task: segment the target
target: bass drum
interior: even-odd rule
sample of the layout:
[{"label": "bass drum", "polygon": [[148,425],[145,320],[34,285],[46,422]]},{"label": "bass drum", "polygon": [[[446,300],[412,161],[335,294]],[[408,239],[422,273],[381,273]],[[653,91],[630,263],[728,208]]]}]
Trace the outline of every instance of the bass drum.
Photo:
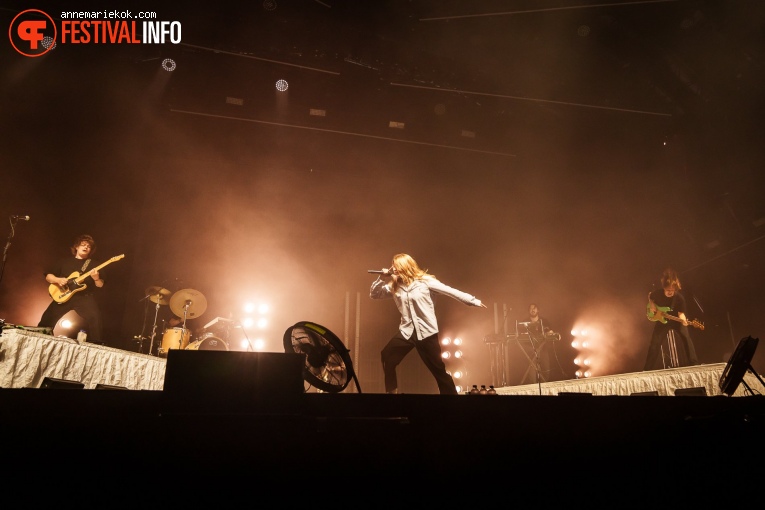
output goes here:
[{"label": "bass drum", "polygon": [[211,335],[207,335],[193,342],[186,347],[186,350],[209,350],[228,351],[228,345],[221,339]]}]

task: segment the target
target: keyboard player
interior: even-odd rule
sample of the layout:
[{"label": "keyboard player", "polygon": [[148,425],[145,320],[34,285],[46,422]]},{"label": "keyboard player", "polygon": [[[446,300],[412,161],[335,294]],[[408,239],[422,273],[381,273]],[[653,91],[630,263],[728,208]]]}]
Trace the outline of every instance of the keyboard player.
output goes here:
[{"label": "keyboard player", "polygon": [[[531,303],[528,308],[528,317],[518,323],[518,333],[520,336],[527,335],[532,342],[539,360],[540,382],[547,382],[558,379],[561,371],[557,370],[558,366],[555,350],[554,342],[560,339],[560,335],[553,330],[551,322],[540,315],[537,303]],[[533,377],[526,377],[522,383],[537,383],[536,374],[529,374],[527,374]]]}]

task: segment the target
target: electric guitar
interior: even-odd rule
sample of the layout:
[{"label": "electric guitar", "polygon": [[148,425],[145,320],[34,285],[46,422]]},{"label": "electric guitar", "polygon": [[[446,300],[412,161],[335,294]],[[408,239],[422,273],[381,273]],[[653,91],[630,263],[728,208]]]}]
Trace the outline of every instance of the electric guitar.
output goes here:
[{"label": "electric guitar", "polygon": [[90,276],[93,272],[98,271],[109,264],[124,258],[124,254],[114,257],[87,272],[82,275],[77,271],[70,274],[66,284],[62,286],[55,284],[49,285],[49,293],[53,300],[60,304],[66,302],[75,294],[87,288],[87,284],[82,283],[86,278]]},{"label": "electric guitar", "polygon": [[[666,325],[668,319],[681,323],[684,321],[678,317],[666,313],[671,311],[671,307],[663,307],[656,305],[656,311],[651,310],[651,303],[649,302],[647,306],[647,317],[649,320],[654,322],[659,321]],[[704,324],[695,319],[687,321],[689,325],[704,331]]]}]

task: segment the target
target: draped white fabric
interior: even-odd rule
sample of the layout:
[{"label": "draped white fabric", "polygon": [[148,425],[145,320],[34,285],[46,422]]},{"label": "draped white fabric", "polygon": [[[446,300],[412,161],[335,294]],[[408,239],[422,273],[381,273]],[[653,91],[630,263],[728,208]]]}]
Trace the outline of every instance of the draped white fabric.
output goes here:
[{"label": "draped white fabric", "polygon": [[[659,396],[673,396],[676,389],[683,389],[705,387],[708,396],[722,395],[719,385],[719,380],[727,364],[719,363],[652,371],[595,377],[583,379],[560,381],[542,383],[540,393],[540,385],[534,384],[495,388],[498,394],[515,395],[556,395],[561,392],[580,393],[590,393],[594,395],[629,395],[642,392],[657,391]],[[765,389],[755,376],[747,372],[743,380],[754,390],[762,393]],[[740,384],[733,396],[746,396],[744,384]]]},{"label": "draped white fabric", "polygon": [[38,388],[45,377],[82,382],[87,390],[99,384],[118,386],[133,390],[163,390],[166,359],[88,343],[79,343],[74,339],[56,337],[19,329],[5,329],[0,337],[0,388]]}]

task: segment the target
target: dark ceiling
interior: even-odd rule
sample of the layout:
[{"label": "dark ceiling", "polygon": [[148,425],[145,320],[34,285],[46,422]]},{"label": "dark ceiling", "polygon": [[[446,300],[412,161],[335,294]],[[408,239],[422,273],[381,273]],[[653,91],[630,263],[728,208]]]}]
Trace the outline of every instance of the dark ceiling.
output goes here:
[{"label": "dark ceiling", "polygon": [[[39,59],[22,58],[5,45],[2,52],[0,164],[7,175],[0,197],[5,214],[30,214],[34,220],[18,227],[0,291],[0,312],[16,323],[35,323],[46,303],[45,289],[35,292],[45,254],[68,244],[78,233],[89,232],[99,238],[105,257],[124,252],[129,255],[115,273],[123,288],[109,295],[114,335],[125,339],[141,330],[140,299],[145,288],[178,276],[207,295],[211,308],[204,320],[227,313],[240,286],[278,288],[293,310],[276,328],[309,319],[342,329],[342,297],[348,289],[366,294],[368,267],[383,266],[396,251],[413,252],[446,281],[491,303],[509,303],[515,315],[534,299],[566,326],[578,320],[590,303],[608,302],[614,322],[627,309],[638,332],[621,370],[639,367],[645,324],[639,309],[662,268],[670,263],[681,269],[695,313],[710,321],[699,351],[716,362],[730,350],[732,338],[765,328],[762,317],[763,247],[765,242],[764,95],[765,4],[759,0],[577,1],[445,1],[269,0],[262,2],[194,2],[152,8],[160,21],[180,21],[183,41],[176,45],[63,45]],[[494,319],[447,307],[446,324],[472,322],[478,339],[495,328]],[[368,337],[397,319],[364,300]],[[20,9],[0,6],[0,19],[8,25]],[[29,289],[24,308],[8,289]],[[165,57],[177,62],[173,73],[159,67]],[[279,78],[290,84],[286,94],[274,91]],[[144,11],[147,5],[119,5],[120,10]]]}]

